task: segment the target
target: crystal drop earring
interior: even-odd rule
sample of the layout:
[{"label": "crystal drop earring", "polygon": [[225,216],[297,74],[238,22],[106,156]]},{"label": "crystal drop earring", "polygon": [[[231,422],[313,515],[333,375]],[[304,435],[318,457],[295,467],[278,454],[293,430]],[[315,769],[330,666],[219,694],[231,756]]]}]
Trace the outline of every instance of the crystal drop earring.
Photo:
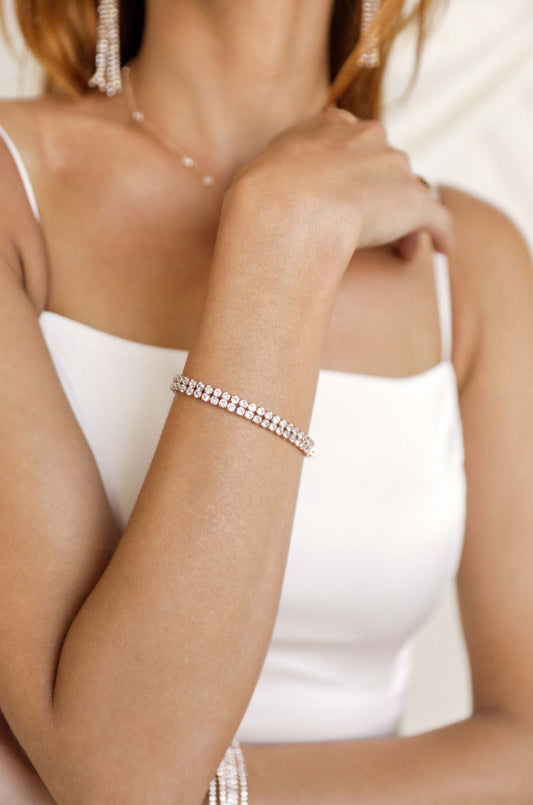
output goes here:
[{"label": "crystal drop earring", "polygon": [[[380,8],[380,0],[362,0],[361,21],[361,27],[360,34],[361,38],[365,36],[371,24],[375,18]],[[371,38],[367,48],[363,51],[358,64],[372,68],[380,65],[379,38],[376,32]]]},{"label": "crystal drop earring", "polygon": [[98,7],[98,17],[96,55],[96,70],[88,82],[89,87],[97,87],[101,92],[105,92],[108,96],[112,96],[122,91],[122,82],[120,56],[119,2],[119,0],[100,0]]}]

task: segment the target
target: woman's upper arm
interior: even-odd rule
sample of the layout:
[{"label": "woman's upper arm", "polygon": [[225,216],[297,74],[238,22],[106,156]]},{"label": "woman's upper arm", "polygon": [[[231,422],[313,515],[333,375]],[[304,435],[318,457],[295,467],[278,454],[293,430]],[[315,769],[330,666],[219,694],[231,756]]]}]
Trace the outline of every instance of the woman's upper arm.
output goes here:
[{"label": "woman's upper arm", "polygon": [[458,245],[453,263],[478,311],[479,333],[470,371],[459,393],[465,445],[465,465],[467,480],[467,513],[464,551],[457,578],[462,621],[471,665],[475,712],[498,711],[533,724],[533,417],[533,268],[528,248],[519,230],[501,211],[474,198],[448,189],[442,196],[454,215]]},{"label": "woman's upper arm", "polygon": [[68,626],[107,564],[119,537],[94,458],[64,393],[39,326],[36,307],[27,291],[28,277],[43,258],[39,227],[33,218],[16,169],[4,144],[0,142],[0,542],[0,709],[24,751],[44,780],[61,775],[61,763],[67,763],[67,753],[59,753],[49,707],[57,659]]}]

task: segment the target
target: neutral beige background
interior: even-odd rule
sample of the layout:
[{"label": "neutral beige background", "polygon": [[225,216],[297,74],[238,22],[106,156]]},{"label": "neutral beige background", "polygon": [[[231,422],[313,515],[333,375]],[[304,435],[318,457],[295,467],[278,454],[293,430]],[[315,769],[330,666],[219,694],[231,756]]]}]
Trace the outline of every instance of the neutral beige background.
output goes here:
[{"label": "neutral beige background", "polygon": [[[533,174],[530,145],[533,140],[533,7],[529,0],[510,0],[505,4],[495,0],[484,0],[481,16],[479,0],[451,0],[449,7],[439,14],[425,53],[421,75],[409,100],[398,102],[411,64],[412,42],[408,32],[398,41],[387,75],[386,88],[387,110],[385,118],[390,141],[410,154],[414,169],[432,180],[456,185],[501,207],[518,225],[529,242],[533,243],[531,202]],[[471,704],[470,685],[467,658],[458,615],[455,589],[450,589],[438,610],[419,632],[407,713],[403,728],[404,735],[423,731],[469,716]],[[10,55],[4,45],[0,46],[0,97],[34,94],[37,85],[35,65],[16,38],[15,51]]]}]

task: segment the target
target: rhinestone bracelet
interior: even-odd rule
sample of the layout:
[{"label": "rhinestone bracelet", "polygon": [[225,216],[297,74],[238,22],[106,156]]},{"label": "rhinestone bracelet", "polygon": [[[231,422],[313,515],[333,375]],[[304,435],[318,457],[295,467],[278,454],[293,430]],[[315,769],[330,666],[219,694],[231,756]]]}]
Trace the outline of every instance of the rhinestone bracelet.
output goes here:
[{"label": "rhinestone bracelet", "polygon": [[246,769],[242,752],[238,740],[234,737],[217,769],[216,775],[211,781],[209,789],[209,805],[247,805],[248,799]]},{"label": "rhinestone bracelet", "polygon": [[173,392],[181,392],[218,406],[220,408],[245,418],[251,422],[259,425],[286,439],[300,449],[306,457],[313,457],[316,453],[315,442],[307,433],[264,408],[230,393],[187,377],[181,374],[175,374],[170,387]]}]

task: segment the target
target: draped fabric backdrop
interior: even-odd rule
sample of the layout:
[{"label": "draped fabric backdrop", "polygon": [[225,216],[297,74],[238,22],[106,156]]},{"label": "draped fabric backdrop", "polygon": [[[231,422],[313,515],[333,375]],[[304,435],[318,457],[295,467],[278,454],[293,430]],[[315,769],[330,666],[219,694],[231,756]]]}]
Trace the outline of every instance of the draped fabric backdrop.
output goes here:
[{"label": "draped fabric backdrop", "polygon": [[[420,76],[409,98],[402,100],[413,63],[414,37],[406,31],[395,45],[385,82],[385,121],[390,143],[409,152],[414,170],[431,180],[454,185],[498,206],[516,222],[533,250],[533,160],[531,154],[533,139],[533,5],[530,0],[449,0],[438,13],[424,54]],[[467,659],[458,616],[455,590],[451,589],[439,609],[419,633],[414,671],[403,733],[410,734],[439,726],[468,716],[471,704]],[[37,86],[35,64],[17,39],[12,53],[0,44],[0,97],[34,94]]]}]

